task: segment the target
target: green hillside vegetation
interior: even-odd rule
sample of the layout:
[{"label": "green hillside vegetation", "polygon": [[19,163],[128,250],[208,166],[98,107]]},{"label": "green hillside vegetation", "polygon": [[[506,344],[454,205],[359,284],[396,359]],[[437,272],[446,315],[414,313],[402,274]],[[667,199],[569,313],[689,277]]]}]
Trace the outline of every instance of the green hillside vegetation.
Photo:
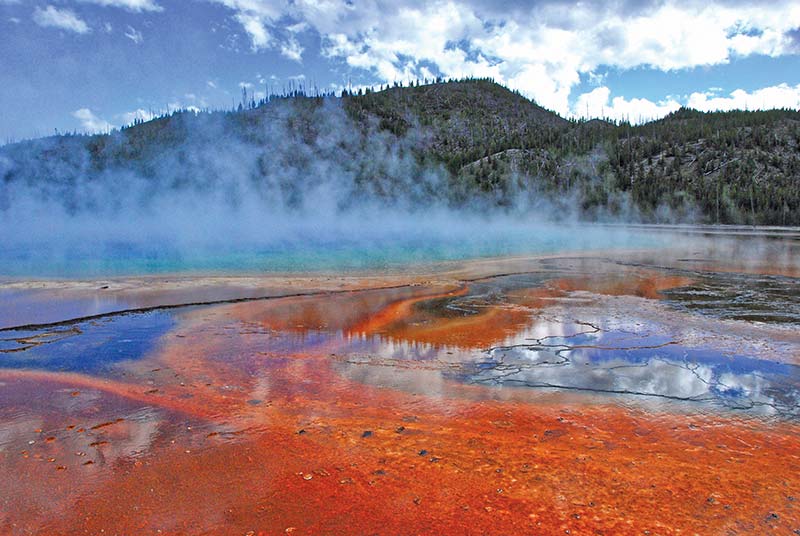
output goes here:
[{"label": "green hillside vegetation", "polygon": [[[110,183],[125,196],[123,181],[140,180],[151,186],[150,195],[157,195],[158,188],[211,187],[221,179],[239,175],[290,206],[301,203],[304,192],[315,187],[325,174],[345,177],[348,191],[341,204],[367,197],[394,203],[401,198],[414,205],[435,199],[451,206],[518,207],[544,201],[554,208],[589,219],[625,217],[646,221],[687,221],[800,226],[800,113],[791,110],[745,111],[703,113],[684,108],[664,118],[636,126],[599,120],[570,121],[489,80],[465,80],[390,87],[381,90],[309,97],[299,91],[256,102],[245,97],[238,110],[196,113],[181,111],[102,135],[63,135],[0,146],[0,175],[6,188],[22,183],[77,210],[88,207],[83,195],[87,183],[101,187]],[[0,208],[14,200],[0,194]]]}]

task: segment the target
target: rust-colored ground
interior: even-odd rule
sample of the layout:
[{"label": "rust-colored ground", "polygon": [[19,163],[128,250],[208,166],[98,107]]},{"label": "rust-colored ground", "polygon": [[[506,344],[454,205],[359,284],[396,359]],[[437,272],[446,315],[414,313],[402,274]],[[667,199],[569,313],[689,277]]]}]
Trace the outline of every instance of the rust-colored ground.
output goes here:
[{"label": "rust-colored ground", "polygon": [[[650,410],[608,397],[517,389],[492,389],[456,383],[435,371],[345,364],[331,356],[344,339],[375,336],[409,342],[475,349],[500,342],[525,326],[530,309],[576,290],[658,299],[658,291],[684,282],[645,273],[627,281],[552,280],[543,288],[516,290],[503,302],[485,306],[472,316],[447,316],[430,304],[467,292],[462,285],[423,286],[321,297],[306,297],[206,308],[184,313],[159,350],[105,378],[56,372],[0,371],[0,532],[15,534],[551,534],[791,534],[800,528],[800,425],[739,414],[700,413],[692,408]],[[362,373],[407,376],[408,390],[364,380]]]}]

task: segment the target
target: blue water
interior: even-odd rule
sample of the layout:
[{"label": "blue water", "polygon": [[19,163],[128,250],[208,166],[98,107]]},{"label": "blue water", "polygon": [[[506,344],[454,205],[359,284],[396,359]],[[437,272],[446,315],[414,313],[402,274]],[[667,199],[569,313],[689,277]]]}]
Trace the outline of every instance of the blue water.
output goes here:
[{"label": "blue water", "polygon": [[92,241],[91,237],[80,243],[61,244],[56,240],[51,243],[0,247],[0,276],[17,277],[49,277],[72,278],[173,273],[213,274],[218,273],[335,272],[395,269],[447,261],[513,255],[587,251],[620,248],[654,247],[664,242],[666,237],[621,228],[561,226],[538,224],[519,226],[488,225],[484,228],[452,229],[439,233],[402,233],[368,234],[367,238],[356,239],[344,236],[306,237],[263,243],[224,243],[191,245],[126,241]]},{"label": "blue water", "polygon": [[122,315],[84,322],[69,326],[48,328],[32,331],[10,330],[0,331],[0,367],[16,369],[35,369],[65,372],[94,373],[105,371],[120,361],[140,359],[156,348],[159,339],[175,325],[172,315],[161,311]]},{"label": "blue water", "polygon": [[673,338],[662,335],[640,334],[611,330],[595,334],[584,334],[566,338],[556,337],[547,339],[548,346],[508,347],[490,355],[490,359],[475,363],[455,376],[462,381],[512,387],[556,388],[717,404],[728,408],[749,409],[796,418],[800,411],[800,369],[797,365],[735,353],[724,352],[712,347],[692,347],[674,343]]}]

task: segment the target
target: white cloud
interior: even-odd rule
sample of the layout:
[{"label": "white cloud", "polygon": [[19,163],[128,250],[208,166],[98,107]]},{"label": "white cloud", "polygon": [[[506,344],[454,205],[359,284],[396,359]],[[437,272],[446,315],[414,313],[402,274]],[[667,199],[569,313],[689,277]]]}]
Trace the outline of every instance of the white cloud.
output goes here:
[{"label": "white cloud", "polygon": [[241,24],[251,40],[252,50],[258,50],[273,46],[274,42],[273,36],[268,29],[282,16],[284,10],[288,8],[287,4],[265,0],[211,0],[217,3],[223,4],[234,11],[236,20]]},{"label": "white cloud", "polygon": [[[790,53],[794,44],[789,32],[800,26],[800,3],[790,0],[776,0],[767,8],[757,3],[746,4],[736,0],[633,0],[614,4],[614,9],[601,2],[566,3],[562,0],[545,0],[534,3],[512,0],[499,6],[485,0],[366,0],[358,4],[345,0],[210,0],[227,6],[244,28],[255,51],[272,47],[293,60],[301,55],[292,27],[316,31],[322,39],[324,56],[342,60],[353,68],[368,70],[386,82],[423,76],[424,69],[434,68],[446,76],[490,76],[561,113],[570,113],[570,96],[582,75],[589,76],[603,66],[626,69],[646,66],[665,71],[727,63],[734,57],[756,54],[775,56]],[[635,109],[645,109],[645,103],[629,104]]]},{"label": "white cloud", "polygon": [[295,24],[286,27],[287,31],[293,34],[301,33],[305,31],[309,28],[308,24],[304,22],[302,22]]},{"label": "white cloud", "polygon": [[281,44],[280,53],[285,57],[291,60],[299,62],[301,61],[304,49],[299,43],[296,38],[291,37]]},{"label": "white cloud", "polygon": [[108,7],[115,7],[124,9],[133,12],[158,12],[163,11],[163,8],[153,0],[78,0],[85,3],[90,3],[101,6]]},{"label": "white cloud", "polygon": [[642,98],[627,99],[619,96],[610,99],[611,91],[608,87],[602,86],[578,96],[571,110],[570,116],[584,118],[601,118],[638,123],[661,118],[683,106],[703,111],[749,110],[783,108],[800,109],[800,84],[793,86],[781,84],[755,90],[751,92],[738,89],[725,96],[718,95],[716,90],[693,93],[687,97],[669,97],[657,102]]},{"label": "white cloud", "polygon": [[106,132],[114,128],[112,124],[94,114],[89,108],[82,108],[72,113],[72,116],[79,120],[82,128],[89,133]]},{"label": "white cloud", "polygon": [[748,109],[748,110],[782,108],[800,109],[800,84],[793,86],[784,83],[779,85],[759,89],[749,93],[740,89],[735,90],[727,96],[720,96],[715,92],[699,92],[691,94],[687,103],[689,107],[704,111],[719,110]]},{"label": "white cloud", "polygon": [[88,25],[72,11],[68,9],[59,9],[50,5],[43,9],[37,6],[33,14],[33,19],[35,23],[42,27],[51,27],[73,32],[80,34],[85,34],[91,31]]},{"label": "white cloud", "polygon": [[610,99],[611,92],[608,87],[602,86],[578,96],[572,110],[572,117],[591,118],[601,118],[619,121],[629,121],[636,124],[660,118],[679,109],[682,105],[675,98],[669,97],[659,102],[655,102],[642,98],[634,98],[629,100],[620,96]]},{"label": "white cloud", "polygon": [[[188,102],[183,102],[176,100],[168,103],[164,109],[155,109],[146,110],[141,108],[115,115],[114,119],[121,125],[129,126],[138,121],[149,121],[163,115],[173,113],[177,111],[188,111],[194,113],[202,113],[202,108],[207,108],[209,104],[201,97],[191,93],[183,96]],[[191,101],[194,104],[186,104]]]},{"label": "white cloud", "polygon": [[173,113],[179,111],[186,111],[191,112],[196,114],[201,112],[202,110],[198,107],[194,105],[188,105],[179,101],[178,101],[168,103],[167,108],[168,109],[161,113]]},{"label": "white cloud", "polygon": [[137,45],[143,43],[143,36],[141,32],[132,27],[133,26],[128,25],[126,30],[124,34],[126,38],[130,39]]},{"label": "white cloud", "polygon": [[252,44],[252,48],[255,50],[266,48],[272,44],[273,40],[272,36],[267,30],[265,26],[258,18],[244,14],[239,14],[237,18],[251,38]]},{"label": "white cloud", "polygon": [[156,115],[141,108],[136,110],[118,115],[117,117],[122,125],[129,125],[133,124],[137,120],[148,121],[156,117]]}]

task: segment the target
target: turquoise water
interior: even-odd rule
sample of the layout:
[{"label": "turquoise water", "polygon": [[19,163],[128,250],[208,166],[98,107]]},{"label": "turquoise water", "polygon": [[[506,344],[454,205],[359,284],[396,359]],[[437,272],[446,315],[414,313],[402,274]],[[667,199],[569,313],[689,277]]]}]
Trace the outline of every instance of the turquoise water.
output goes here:
[{"label": "turquoise water", "polygon": [[355,271],[396,270],[439,262],[498,256],[651,247],[664,243],[667,238],[642,231],[598,226],[562,226],[547,224],[515,226],[490,225],[461,230],[453,229],[438,233],[385,233],[361,239],[330,237],[323,239],[314,236],[298,237],[291,240],[256,242],[182,244],[138,241],[93,241],[90,237],[79,243],[71,244],[49,243],[0,248],[0,276],[76,278],[176,273],[205,274],[230,274],[292,272],[351,272]]}]

